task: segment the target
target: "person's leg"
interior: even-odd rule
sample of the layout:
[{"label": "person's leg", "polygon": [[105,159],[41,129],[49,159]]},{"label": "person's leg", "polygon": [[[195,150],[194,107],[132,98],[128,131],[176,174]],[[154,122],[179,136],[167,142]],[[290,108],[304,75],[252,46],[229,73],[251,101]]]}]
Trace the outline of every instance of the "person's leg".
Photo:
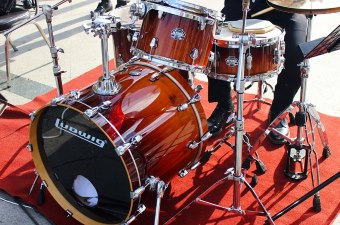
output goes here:
[{"label": "person's leg", "polygon": [[97,6],[97,8],[93,11],[98,14],[102,14],[106,12],[111,11],[113,9],[112,5],[111,0],[101,0],[101,1]]},{"label": "person's leg", "polygon": [[208,127],[209,131],[216,135],[221,131],[224,126],[231,122],[229,117],[234,112],[234,107],[232,102],[231,91],[230,83],[222,80],[218,80],[208,77],[208,102],[217,102],[217,105],[212,113],[208,119]]},{"label": "person's leg", "polygon": [[281,73],[278,77],[277,83],[275,87],[274,97],[270,112],[272,116],[271,120],[272,120],[291,104],[301,84],[300,73],[300,67],[297,65],[303,61],[303,56],[299,49],[298,45],[306,41],[306,33],[307,23],[305,15],[299,14],[294,14],[288,21],[282,22],[281,26],[286,30],[285,43],[286,48],[285,57],[285,66]]},{"label": "person's leg", "polygon": [[117,4],[116,4],[115,8],[120,8],[118,7],[124,6],[128,3],[126,2],[130,2],[127,0],[125,1],[121,0],[117,0]]},{"label": "person's leg", "polygon": [[[272,19],[272,23],[285,29],[286,33],[285,38],[285,44],[286,48],[285,55],[285,66],[278,78],[274,93],[274,98],[270,109],[269,118],[269,122],[271,122],[291,104],[301,84],[299,63],[303,62],[303,57],[299,49],[298,45],[306,41],[306,35],[307,21],[305,15],[299,14],[293,14],[276,13],[276,18],[277,19]],[[283,119],[276,127],[279,132],[285,135],[289,135],[289,129],[287,120]],[[286,142],[282,137],[271,132],[269,137],[272,143],[280,145]],[[268,13],[267,18],[275,18],[271,16]]]},{"label": "person's leg", "polygon": [[30,0],[24,0],[22,1],[24,9],[31,9],[33,6],[32,1]]}]

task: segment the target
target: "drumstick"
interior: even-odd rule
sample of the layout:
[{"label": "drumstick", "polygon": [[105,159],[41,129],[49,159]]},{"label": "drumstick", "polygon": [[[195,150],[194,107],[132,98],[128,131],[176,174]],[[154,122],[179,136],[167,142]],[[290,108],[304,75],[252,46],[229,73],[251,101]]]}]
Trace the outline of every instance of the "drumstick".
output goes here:
[{"label": "drumstick", "polygon": [[271,11],[275,9],[273,7],[269,7],[256,13],[250,16],[252,17],[252,18],[266,13]]}]

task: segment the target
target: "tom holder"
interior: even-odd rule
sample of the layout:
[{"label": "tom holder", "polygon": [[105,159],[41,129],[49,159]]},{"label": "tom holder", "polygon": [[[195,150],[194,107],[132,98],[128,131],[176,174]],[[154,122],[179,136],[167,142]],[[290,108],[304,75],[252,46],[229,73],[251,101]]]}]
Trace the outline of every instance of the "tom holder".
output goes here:
[{"label": "tom holder", "polygon": [[121,85],[115,81],[114,75],[110,75],[109,67],[108,44],[108,39],[112,31],[111,25],[114,23],[114,16],[98,16],[93,19],[91,24],[84,24],[83,27],[86,33],[93,32],[94,36],[98,36],[101,40],[102,63],[103,69],[103,76],[99,78],[97,82],[93,86],[93,90],[96,94],[103,95],[114,95],[118,93],[121,88]]}]

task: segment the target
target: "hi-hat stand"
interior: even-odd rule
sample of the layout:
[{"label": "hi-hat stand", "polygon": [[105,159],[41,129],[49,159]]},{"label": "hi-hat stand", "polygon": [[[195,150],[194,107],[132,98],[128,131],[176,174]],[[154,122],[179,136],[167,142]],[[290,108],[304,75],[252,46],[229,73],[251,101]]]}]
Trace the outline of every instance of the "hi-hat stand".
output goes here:
[{"label": "hi-hat stand", "polygon": [[[245,56],[249,46],[255,37],[252,35],[245,33],[247,13],[249,10],[250,0],[243,0],[242,4],[243,10],[243,21],[241,34],[238,35],[239,41],[239,60],[236,83],[237,101],[237,114],[234,121],[235,131],[235,146],[234,150],[235,156],[235,162],[234,167],[227,170],[224,177],[216,182],[194,200],[182,209],[179,213],[182,213],[182,211],[193,203],[199,203],[203,205],[211,206],[216,208],[241,215],[248,214],[266,216],[268,220],[271,224],[275,224],[266,208],[252,187],[246,180],[242,173],[241,161],[242,159],[242,152],[244,133],[244,126],[243,109],[245,85],[244,71],[245,61]],[[203,200],[203,198],[219,185],[230,180],[233,180],[233,202],[231,206],[227,207]],[[241,194],[241,190],[243,183],[247,187],[254,197],[263,211],[243,210],[240,203]],[[171,223],[177,214],[165,223],[166,224]],[[220,144],[227,143],[223,140],[220,140]]]},{"label": "hi-hat stand", "polygon": [[[288,177],[295,180],[299,180],[307,178],[308,168],[308,164],[310,164],[310,168],[313,187],[314,189],[316,181],[319,186],[320,184],[320,178],[318,158],[315,148],[315,134],[314,130],[316,127],[323,146],[323,157],[327,159],[330,155],[330,150],[328,145],[328,141],[324,126],[313,104],[306,102],[306,95],[307,81],[310,69],[309,58],[317,56],[340,49],[340,25],[325,38],[312,41],[310,41],[313,15],[308,15],[307,40],[307,42],[299,45],[301,51],[304,56],[304,61],[300,64],[301,80],[301,88],[300,101],[294,102],[287,108],[273,121],[262,135],[258,139],[249,153],[248,160],[249,160],[270,132],[274,133],[285,139],[288,142],[289,146],[287,157],[288,157],[284,173]],[[297,127],[297,136],[294,138],[290,138],[277,131],[275,128],[281,120],[291,113],[294,108],[298,108],[294,118],[294,122]],[[321,211],[321,206],[320,197],[318,192],[315,192],[313,203],[313,207],[315,211]],[[314,154],[317,179],[315,182],[312,158],[313,153]],[[249,169],[250,163],[245,161],[242,168]],[[297,171],[295,167],[299,165],[301,166],[300,171]]]}]

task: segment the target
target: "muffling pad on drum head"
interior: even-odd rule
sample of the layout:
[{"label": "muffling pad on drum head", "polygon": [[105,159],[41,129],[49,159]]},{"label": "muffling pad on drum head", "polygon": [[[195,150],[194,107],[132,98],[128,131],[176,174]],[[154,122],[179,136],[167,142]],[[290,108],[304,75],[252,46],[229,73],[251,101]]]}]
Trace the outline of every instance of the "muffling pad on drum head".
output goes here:
[{"label": "muffling pad on drum head", "polygon": [[[251,19],[247,21],[247,24],[245,30],[246,33],[259,34],[263,34],[271,31],[275,29],[275,27],[270,21],[264,20],[255,19]],[[236,21],[229,21],[228,23],[228,27],[231,32],[237,33],[241,33],[242,25],[242,20],[238,20]]]}]

